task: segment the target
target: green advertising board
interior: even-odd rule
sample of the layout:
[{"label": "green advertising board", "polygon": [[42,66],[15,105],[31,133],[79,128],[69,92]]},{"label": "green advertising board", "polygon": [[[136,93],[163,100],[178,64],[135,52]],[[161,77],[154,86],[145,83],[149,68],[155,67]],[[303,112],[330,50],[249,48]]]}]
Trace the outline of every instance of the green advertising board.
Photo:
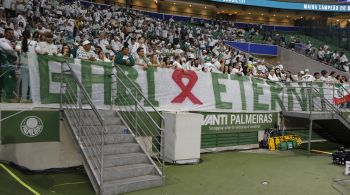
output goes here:
[{"label": "green advertising board", "polygon": [[210,113],[200,113],[203,114],[202,130],[202,134],[214,134],[221,133],[244,132],[249,132],[263,130],[267,128],[273,128],[277,123],[278,113],[275,112],[271,113]]},{"label": "green advertising board", "polygon": [[1,136],[1,144],[25,143],[44,142],[48,142],[59,141],[59,132],[60,128],[59,123],[59,111],[26,111],[22,112],[16,111],[1,111],[1,126],[0,130]]}]

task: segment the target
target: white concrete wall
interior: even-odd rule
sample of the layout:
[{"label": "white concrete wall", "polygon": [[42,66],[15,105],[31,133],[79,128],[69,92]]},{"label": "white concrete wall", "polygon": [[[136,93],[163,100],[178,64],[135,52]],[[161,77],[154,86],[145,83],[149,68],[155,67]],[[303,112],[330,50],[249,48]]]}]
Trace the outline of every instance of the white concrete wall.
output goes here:
[{"label": "white concrete wall", "polygon": [[321,72],[321,70],[327,70],[329,74],[332,71],[336,71],[338,74],[345,75],[345,72],[339,70],[331,66],[322,63],[312,59],[303,55],[282,47],[279,47],[279,53],[280,51],[279,60],[284,66],[284,69],[289,70],[296,74],[296,73],[300,71],[300,70],[309,69],[311,74],[315,72]]},{"label": "white concrete wall", "polygon": [[201,114],[182,112],[164,112],[163,115],[165,119],[164,145],[165,155],[165,160],[166,162],[182,164],[185,163],[195,163],[199,162],[200,157],[201,135],[201,125],[203,118]]},{"label": "white concrete wall", "polygon": [[0,145],[0,160],[10,161],[18,165],[23,166],[31,170],[43,170],[53,168],[64,168],[82,165],[82,160],[78,149],[74,142],[70,129],[66,129],[65,125],[61,121],[60,136],[60,142],[44,142],[34,143],[12,144]]}]

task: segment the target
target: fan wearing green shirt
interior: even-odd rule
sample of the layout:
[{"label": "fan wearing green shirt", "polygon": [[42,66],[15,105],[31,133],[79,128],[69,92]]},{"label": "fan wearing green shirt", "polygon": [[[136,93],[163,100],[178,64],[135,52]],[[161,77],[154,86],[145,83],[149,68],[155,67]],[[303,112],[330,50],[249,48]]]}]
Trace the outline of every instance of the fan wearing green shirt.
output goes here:
[{"label": "fan wearing green shirt", "polygon": [[121,51],[117,53],[115,57],[115,61],[114,61],[116,65],[120,65],[133,66],[135,65],[135,60],[132,55],[131,55],[128,47],[123,47]]},{"label": "fan wearing green shirt", "polygon": [[[16,77],[15,73],[14,64],[17,59],[17,54],[12,45],[11,42],[14,38],[14,33],[13,29],[9,28],[7,28],[4,32],[4,38],[0,38],[0,102],[3,101],[8,101],[13,99],[16,81]],[[2,96],[2,92],[3,88],[5,92],[5,100],[1,100]]]}]

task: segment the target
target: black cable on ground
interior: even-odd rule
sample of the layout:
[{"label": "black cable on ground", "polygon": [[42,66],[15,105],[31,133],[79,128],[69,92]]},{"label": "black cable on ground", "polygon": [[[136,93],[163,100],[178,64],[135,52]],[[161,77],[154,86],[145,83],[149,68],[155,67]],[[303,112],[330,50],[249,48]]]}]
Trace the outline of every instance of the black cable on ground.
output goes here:
[{"label": "black cable on ground", "polygon": [[86,174],[83,166],[78,166],[63,168],[53,168],[42,170],[33,170],[29,169],[26,167],[18,165],[12,162],[1,160],[0,161],[0,162],[10,167],[20,171],[25,174],[28,175],[41,174],[60,173],[78,172],[80,172],[84,174]]}]

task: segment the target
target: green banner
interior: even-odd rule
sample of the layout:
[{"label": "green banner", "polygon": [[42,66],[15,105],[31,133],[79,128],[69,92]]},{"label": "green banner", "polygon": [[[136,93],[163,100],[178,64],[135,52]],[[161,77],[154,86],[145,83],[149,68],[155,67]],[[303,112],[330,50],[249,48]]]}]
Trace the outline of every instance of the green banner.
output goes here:
[{"label": "green banner", "polygon": [[278,113],[274,112],[275,113],[200,113],[203,114],[202,129],[202,134],[213,134],[222,133],[243,132],[248,132],[262,130],[274,127],[277,123]]},{"label": "green banner", "polygon": [[60,128],[59,123],[59,111],[26,111],[19,113],[19,111],[1,111],[1,126],[0,130],[1,134],[1,144],[23,143],[44,142],[48,142],[59,141],[59,132]]}]

